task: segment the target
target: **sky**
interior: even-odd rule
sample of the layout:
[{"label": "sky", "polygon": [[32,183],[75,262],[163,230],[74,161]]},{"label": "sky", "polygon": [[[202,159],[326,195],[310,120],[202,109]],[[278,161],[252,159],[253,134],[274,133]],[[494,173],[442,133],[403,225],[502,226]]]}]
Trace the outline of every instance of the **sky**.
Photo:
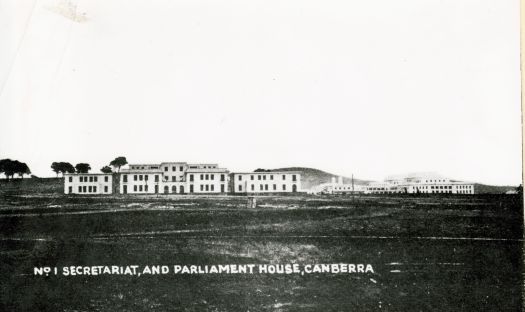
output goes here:
[{"label": "sky", "polygon": [[50,166],[53,161],[88,162],[95,172],[118,156],[125,156],[130,163],[158,163],[163,161],[212,162],[234,171],[300,166],[318,168],[331,173],[381,181],[387,175],[430,170],[454,179],[501,185],[520,185],[522,169],[519,50],[519,0],[447,0],[295,1],[111,0],[0,0],[0,157],[25,161],[36,176],[53,176]]}]

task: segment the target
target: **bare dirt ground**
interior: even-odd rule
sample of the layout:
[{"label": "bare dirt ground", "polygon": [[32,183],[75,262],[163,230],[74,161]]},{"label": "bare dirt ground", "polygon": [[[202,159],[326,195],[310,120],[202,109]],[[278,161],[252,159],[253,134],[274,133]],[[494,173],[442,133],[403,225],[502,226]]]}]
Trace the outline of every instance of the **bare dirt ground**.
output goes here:
[{"label": "bare dirt ground", "polygon": [[[522,199],[517,195],[431,196],[281,197],[258,197],[258,208],[246,209],[247,198],[237,196],[61,196],[59,182],[41,182],[34,184],[28,182],[0,186],[0,302],[4,311],[356,311],[514,311],[522,309],[523,263],[522,255],[523,235]],[[135,276],[108,275],[94,276],[34,276],[32,268],[40,266],[60,267],[74,265],[181,265],[244,264],[266,264],[367,263],[373,265],[374,273],[360,274],[214,274]]]}]

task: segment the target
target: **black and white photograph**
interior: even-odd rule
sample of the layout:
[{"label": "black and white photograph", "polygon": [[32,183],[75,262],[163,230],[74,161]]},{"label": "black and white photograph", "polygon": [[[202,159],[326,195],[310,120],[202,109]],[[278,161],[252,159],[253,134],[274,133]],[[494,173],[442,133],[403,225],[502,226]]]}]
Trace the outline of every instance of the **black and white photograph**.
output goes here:
[{"label": "black and white photograph", "polygon": [[522,99],[520,0],[242,0],[0,0],[0,311],[118,312],[122,311],[524,311]]}]

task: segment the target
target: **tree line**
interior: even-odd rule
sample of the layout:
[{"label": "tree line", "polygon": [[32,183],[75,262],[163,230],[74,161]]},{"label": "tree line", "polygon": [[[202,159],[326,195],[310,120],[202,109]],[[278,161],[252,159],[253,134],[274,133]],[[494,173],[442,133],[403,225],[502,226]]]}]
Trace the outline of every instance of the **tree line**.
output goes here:
[{"label": "tree line", "polygon": [[31,172],[27,164],[23,162],[21,162],[17,160],[5,159],[1,159],[0,162],[0,173],[3,173],[8,181],[10,178],[14,178],[15,173],[16,174],[22,179],[24,175],[28,175],[32,173]]},{"label": "tree line", "polygon": [[[88,173],[91,169],[90,164],[86,163],[79,163],[74,166],[68,162],[53,162],[51,165],[51,169],[55,172],[58,178],[58,174],[73,173]],[[120,156],[110,162],[109,165],[103,166],[100,170],[101,172],[106,174],[111,173],[115,170],[120,173],[120,168],[128,163],[126,157]]]}]

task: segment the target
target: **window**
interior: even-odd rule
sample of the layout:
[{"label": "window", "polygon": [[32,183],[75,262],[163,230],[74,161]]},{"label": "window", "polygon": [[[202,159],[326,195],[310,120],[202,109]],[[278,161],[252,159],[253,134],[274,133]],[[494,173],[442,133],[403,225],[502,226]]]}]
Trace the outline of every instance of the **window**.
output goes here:
[{"label": "window", "polygon": [[254,180],[254,175],[252,175],[250,176],[251,180]]},{"label": "window", "polygon": [[148,175],[144,175],[144,180],[147,181],[148,181]]},{"label": "window", "polygon": [[104,179],[105,182],[108,182],[109,181],[109,177],[107,176],[105,176]]},{"label": "window", "polygon": [[183,166],[180,166],[179,169],[181,171],[183,171]]},{"label": "window", "polygon": [[92,186],[89,186],[88,188],[88,192],[91,193],[92,191]]},{"label": "window", "polygon": [[168,166],[164,167],[164,171],[168,171],[168,167],[166,167]]},{"label": "window", "polygon": [[213,191],[214,191],[214,185],[212,185],[214,184],[210,185],[210,190]]},{"label": "window", "polygon": [[282,175],[282,180],[285,180],[286,179],[286,175]]},{"label": "window", "polygon": [[96,175],[94,178],[94,182],[98,182],[98,178]]},{"label": "window", "polygon": [[93,178],[91,175],[89,178],[89,182],[93,182]]},{"label": "window", "polygon": [[134,190],[136,193],[137,189],[137,185],[134,185]]},{"label": "window", "polygon": [[251,186],[251,190],[254,191],[254,185],[252,184]]},{"label": "window", "polygon": [[225,176],[226,175],[222,174],[220,176],[220,181],[225,181]]},{"label": "window", "polygon": [[192,174],[190,174],[190,182],[193,182],[194,180],[194,175]]},{"label": "window", "polygon": [[82,191],[82,186],[78,186],[78,192],[81,193]]},{"label": "window", "polygon": [[263,189],[263,185],[261,183],[260,188],[261,192]]},{"label": "window", "polygon": [[145,185],[144,187],[144,191],[147,192],[148,192],[148,185]]},{"label": "window", "polygon": [[204,185],[200,185],[200,191],[203,191],[204,189]]},{"label": "window", "polygon": [[258,180],[261,180],[261,175],[258,175]]},{"label": "window", "polygon": [[143,175],[139,175],[139,181],[142,181],[143,179]]},{"label": "window", "polygon": [[107,193],[108,193],[108,186],[104,186],[104,192]]},{"label": "window", "polygon": [[137,181],[137,175],[134,175],[134,181]]},{"label": "window", "polygon": [[211,180],[214,180],[214,174],[211,174],[210,176]]},{"label": "window", "polygon": [[79,182],[83,182],[83,178],[81,175],[79,178]]},{"label": "window", "polygon": [[268,184],[265,184],[265,190],[268,191]]},{"label": "window", "polygon": [[240,174],[238,177],[239,182],[240,181],[242,181],[242,177]]},{"label": "window", "polygon": [[96,193],[97,191],[97,186],[93,186],[93,192]]},{"label": "window", "polygon": [[209,180],[209,176],[207,173],[205,176],[205,180]]},{"label": "window", "polygon": [[172,182],[176,182],[176,177],[174,176],[172,176]]},{"label": "window", "polygon": [[155,182],[159,182],[159,175],[155,175]]},{"label": "window", "polygon": [[208,191],[209,191],[209,185],[205,185],[205,190]]},{"label": "window", "polygon": [[73,180],[73,178],[71,177],[69,177],[69,182],[72,182]]},{"label": "window", "polygon": [[277,185],[275,184],[273,184],[273,189],[274,191],[277,190]]},{"label": "window", "polygon": [[141,184],[139,187],[139,191],[142,192],[143,191],[143,187]]},{"label": "window", "polygon": [[297,181],[296,175],[292,175],[292,181]]},{"label": "window", "polygon": [[172,171],[176,171],[176,166],[173,166],[172,169]]},{"label": "window", "polygon": [[83,186],[82,191],[83,193],[87,192],[87,187],[85,186]]},{"label": "window", "polygon": [[238,187],[238,191],[241,192],[242,190],[242,185],[239,185]]},{"label": "window", "polygon": [[273,180],[273,175],[270,175],[270,180]]},{"label": "window", "polygon": [[286,191],[286,186],[284,183],[282,186],[282,190],[285,191]]},{"label": "window", "polygon": [[202,174],[200,174],[200,180],[204,180],[204,175]]},{"label": "window", "polygon": [[123,175],[123,182],[128,182],[128,176],[127,175]]}]

